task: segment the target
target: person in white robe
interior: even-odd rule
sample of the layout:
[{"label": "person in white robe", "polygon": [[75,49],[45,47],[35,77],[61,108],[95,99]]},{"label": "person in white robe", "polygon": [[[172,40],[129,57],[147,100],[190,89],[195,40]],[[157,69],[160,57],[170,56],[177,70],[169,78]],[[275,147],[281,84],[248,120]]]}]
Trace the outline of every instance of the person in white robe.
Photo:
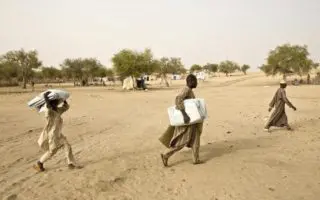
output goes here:
[{"label": "person in white robe", "polygon": [[72,149],[66,138],[62,133],[63,121],[61,115],[69,109],[69,104],[65,100],[62,107],[58,107],[60,100],[48,100],[48,96],[51,92],[45,92],[44,97],[46,104],[43,106],[46,106],[45,114],[47,123],[40,136],[38,140],[38,143],[42,150],[46,151],[41,157],[37,163],[34,167],[37,171],[45,171],[44,163],[55,155],[59,149],[64,148],[69,169],[80,168],[80,166],[75,165],[75,160],[72,151]]}]

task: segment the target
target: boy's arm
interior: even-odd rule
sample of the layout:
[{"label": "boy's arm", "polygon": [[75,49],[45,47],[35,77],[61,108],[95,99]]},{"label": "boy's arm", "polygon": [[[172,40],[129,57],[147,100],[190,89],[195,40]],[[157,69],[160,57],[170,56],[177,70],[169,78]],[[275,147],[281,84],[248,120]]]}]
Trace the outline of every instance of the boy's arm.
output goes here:
[{"label": "boy's arm", "polygon": [[190,89],[188,88],[184,88],[177,96],[175,100],[176,108],[177,109],[181,111],[183,110],[184,111],[185,109],[184,104],[184,100],[185,100],[187,96],[190,91]]},{"label": "boy's arm", "polygon": [[184,88],[181,92],[181,93],[177,95],[175,102],[176,106],[176,109],[180,110],[182,112],[184,119],[185,124],[190,122],[190,118],[187,114],[185,110],[184,103],[184,101],[188,95],[191,89],[189,88]]},{"label": "boy's arm", "polygon": [[64,101],[63,104],[63,106],[59,108],[58,107],[58,112],[61,114],[67,111],[70,107],[68,103],[66,102],[68,101]]},{"label": "boy's arm", "polygon": [[52,109],[52,107],[49,99],[48,96],[51,92],[49,91],[45,93],[44,94],[44,98],[46,105],[48,109]]}]

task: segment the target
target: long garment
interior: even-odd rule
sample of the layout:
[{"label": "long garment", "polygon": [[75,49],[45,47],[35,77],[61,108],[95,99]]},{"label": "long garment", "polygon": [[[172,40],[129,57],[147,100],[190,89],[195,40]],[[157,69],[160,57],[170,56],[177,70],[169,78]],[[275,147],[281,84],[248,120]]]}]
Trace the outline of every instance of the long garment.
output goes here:
[{"label": "long garment", "polygon": [[275,94],[272,100],[269,105],[271,109],[272,108],[275,108],[266,125],[265,128],[268,129],[272,126],[277,127],[281,127],[288,126],[288,121],[287,116],[285,110],[285,104],[286,104],[291,108],[293,108],[293,106],[291,102],[287,99],[285,89],[281,88],[279,88]]},{"label": "long garment", "polygon": [[43,163],[45,162],[53,156],[60,148],[64,147],[68,164],[73,164],[74,162],[74,157],[72,151],[72,149],[66,138],[62,133],[63,120],[61,117],[62,114],[69,109],[69,108],[68,104],[64,104],[62,107],[58,107],[56,111],[52,109],[48,108],[47,109],[45,113],[47,124],[41,134],[38,140],[38,143],[41,148],[45,151],[46,151],[44,155],[40,158],[40,162]]},{"label": "long garment", "polygon": [[[192,148],[193,156],[193,161],[198,163],[199,159],[200,136],[203,128],[203,123],[181,126],[174,127],[169,125],[167,129],[163,135],[159,139],[165,146],[169,148],[167,152],[163,155],[167,158],[171,157],[175,153],[185,147]],[[193,91],[189,87],[185,87],[177,97],[175,102],[177,110],[185,110],[183,100],[195,98]]]}]

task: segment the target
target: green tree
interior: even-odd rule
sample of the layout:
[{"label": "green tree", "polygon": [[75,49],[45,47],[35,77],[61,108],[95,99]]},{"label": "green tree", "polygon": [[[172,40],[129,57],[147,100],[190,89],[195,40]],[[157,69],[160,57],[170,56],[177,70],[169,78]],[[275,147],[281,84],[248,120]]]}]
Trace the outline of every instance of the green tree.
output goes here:
[{"label": "green tree", "polygon": [[155,72],[156,68],[157,67],[155,62],[154,61],[153,54],[151,50],[150,49],[146,49],[142,52],[138,52],[137,55],[137,59],[136,64],[138,69],[140,69],[142,73],[140,74],[153,74],[151,73]]},{"label": "green tree", "polygon": [[10,79],[14,78],[18,78],[18,70],[17,66],[13,65],[9,64],[11,63],[4,62],[0,62],[0,80],[10,81]]},{"label": "green tree", "polygon": [[202,68],[210,72],[214,73],[218,72],[219,66],[218,64],[214,64],[208,63]]},{"label": "green tree", "polygon": [[153,59],[153,55],[150,49],[146,49],[142,52],[139,52],[127,49],[123,49],[125,50],[122,50],[118,53],[114,55],[112,59],[113,65],[115,70],[122,80],[128,76],[137,77],[141,76],[143,74],[150,74],[154,72],[156,70],[157,66]]},{"label": "green tree", "polygon": [[84,67],[82,60],[82,59],[79,58],[75,59],[70,59],[68,58],[63,61],[62,65],[61,65],[64,77],[68,79],[72,79],[74,83],[75,86],[77,81],[82,83],[83,78],[83,74],[82,70]]},{"label": "green tree", "polygon": [[95,71],[93,75],[96,78],[100,78],[100,80],[103,84],[104,85],[106,84],[104,83],[102,78],[106,78],[104,77],[108,78],[108,80],[112,79],[110,80],[114,81],[114,73],[112,69],[109,69],[103,66],[99,66]]},{"label": "green tree", "polygon": [[260,68],[267,76],[271,75],[273,76],[277,74],[283,75],[283,79],[285,79],[289,73],[294,73],[300,76],[307,74],[314,68],[315,68],[319,65],[313,62],[309,57],[308,49],[306,45],[299,45],[283,44],[285,45],[278,46],[273,50],[270,51],[267,59],[267,63],[261,66]]},{"label": "green tree", "polygon": [[10,51],[5,54],[1,56],[1,62],[4,63],[11,68],[17,68],[18,75],[22,80],[22,88],[26,90],[26,85],[32,76],[33,72],[32,69],[34,69],[40,67],[42,63],[38,58],[38,54],[36,50],[29,51],[27,52],[23,49],[15,51]]},{"label": "green tree", "polygon": [[61,70],[58,69],[54,67],[43,67],[41,71],[42,76],[46,81],[47,82],[55,80],[58,78],[62,78],[62,74]]},{"label": "green tree", "polygon": [[103,67],[104,68],[102,64],[97,59],[93,58],[83,58],[85,59],[81,59],[82,65],[82,80],[85,80],[86,84],[87,83],[90,81],[94,81],[92,80],[96,77],[100,77],[97,75],[101,75],[99,73]]},{"label": "green tree", "polygon": [[202,69],[203,68],[199,65],[197,64],[195,64],[191,66],[190,71],[192,72],[201,71]]},{"label": "green tree", "polygon": [[250,69],[250,66],[245,64],[241,66],[241,71],[246,75],[247,74],[247,70]]},{"label": "green tree", "polygon": [[94,77],[98,77],[102,78],[105,77],[112,78],[114,77],[114,73],[112,69],[109,69],[102,66],[103,67],[99,67],[96,71],[94,75],[96,76]]},{"label": "green tree", "polygon": [[229,77],[229,74],[233,73],[238,70],[240,69],[239,65],[236,63],[232,61],[228,60],[224,61],[219,64],[219,72],[225,73],[227,77],[228,75]]},{"label": "green tree", "polygon": [[9,63],[0,61],[0,82],[2,82],[1,84],[7,85],[9,86],[18,85],[18,70],[17,66],[13,65]]},{"label": "green tree", "polygon": [[210,67],[208,62],[207,64],[202,67],[202,69],[208,72],[210,72]]},{"label": "green tree", "polygon": [[107,69],[104,67],[99,67],[99,68],[95,70],[94,75],[94,77],[98,77],[102,78],[107,76]]},{"label": "green tree", "polygon": [[105,72],[106,72],[105,75],[105,76],[109,78],[113,78],[115,74],[113,69],[107,68]]},{"label": "green tree", "polygon": [[158,74],[159,74],[161,78],[165,83],[168,88],[169,86],[169,84],[167,78],[167,74],[172,74],[185,73],[186,71],[182,63],[181,58],[177,58],[173,57],[169,58],[165,57],[163,57],[158,61],[159,60],[154,60],[154,62],[156,66],[156,70]]},{"label": "green tree", "polygon": [[39,81],[37,82],[43,81],[44,78],[43,75],[42,71],[33,71],[32,74],[32,80]]},{"label": "green tree", "polygon": [[103,68],[102,64],[96,59],[94,58],[79,58],[75,59],[65,59],[61,66],[62,66],[62,73],[65,78],[69,79],[73,79],[74,83],[76,86],[76,82],[80,82],[81,85],[84,86],[88,84],[89,80],[93,80],[97,75],[101,75],[98,73],[101,72],[101,68]]}]

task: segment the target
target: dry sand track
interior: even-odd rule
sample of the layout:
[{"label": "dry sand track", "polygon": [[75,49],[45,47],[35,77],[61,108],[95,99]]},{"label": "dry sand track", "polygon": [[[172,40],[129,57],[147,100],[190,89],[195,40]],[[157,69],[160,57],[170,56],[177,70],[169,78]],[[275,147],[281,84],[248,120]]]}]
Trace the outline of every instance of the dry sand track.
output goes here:
[{"label": "dry sand track", "polygon": [[287,110],[290,121],[295,131],[274,130],[271,134],[263,132],[264,118],[268,116],[267,107],[277,86],[263,87],[263,85],[274,85],[275,80],[258,75],[251,75],[247,77],[220,77],[200,84],[194,94],[207,100],[209,117],[205,124],[201,142],[200,156],[206,163],[195,166],[191,164],[191,152],[187,149],[175,155],[169,162],[171,168],[163,168],[159,155],[165,149],[157,140],[168,124],[166,108],[172,104],[178,89],[183,83],[176,83],[173,90],[152,90],[148,92],[122,92],[99,88],[71,89],[70,110],[64,116],[65,125],[64,131],[73,147],[76,157],[84,166],[82,170],[69,171],[66,166],[63,152],[59,152],[56,157],[46,164],[47,172],[35,174],[31,166],[41,154],[36,142],[44,124],[44,117],[26,108],[26,102],[34,96],[30,93],[10,94],[0,94],[0,199],[75,199],[79,200],[128,199],[136,199],[227,200],[318,200],[320,195],[320,102],[320,87],[312,86],[288,87],[288,96],[298,109],[298,111]]}]

